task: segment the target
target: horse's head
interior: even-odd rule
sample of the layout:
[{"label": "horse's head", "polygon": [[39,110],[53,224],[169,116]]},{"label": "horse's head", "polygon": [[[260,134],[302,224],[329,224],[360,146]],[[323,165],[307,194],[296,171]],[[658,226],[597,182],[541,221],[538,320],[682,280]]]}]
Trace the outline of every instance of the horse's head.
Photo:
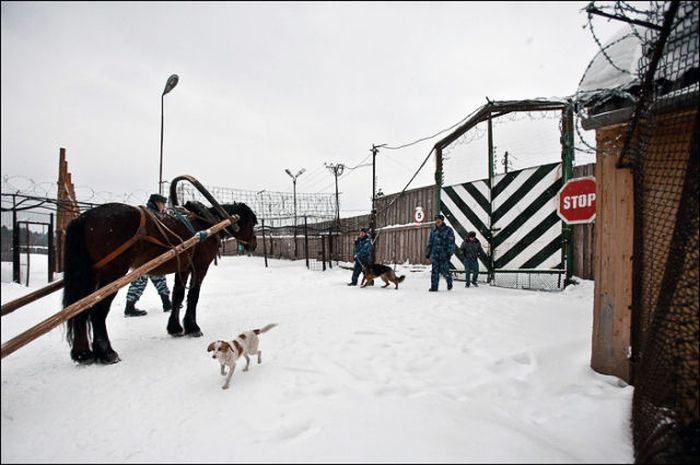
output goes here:
[{"label": "horse's head", "polygon": [[240,230],[233,236],[243,244],[247,250],[254,251],[257,245],[254,228],[257,223],[257,218],[254,212],[244,203],[236,203],[230,204],[223,204],[222,207],[229,215],[237,214],[239,217],[238,225]]}]

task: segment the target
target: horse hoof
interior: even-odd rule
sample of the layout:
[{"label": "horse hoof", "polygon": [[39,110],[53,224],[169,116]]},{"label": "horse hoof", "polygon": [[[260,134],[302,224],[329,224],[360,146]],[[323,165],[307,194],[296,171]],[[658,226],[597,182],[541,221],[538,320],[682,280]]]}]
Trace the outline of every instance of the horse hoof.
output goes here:
[{"label": "horse hoof", "polygon": [[76,353],[71,352],[71,356],[72,360],[82,365],[87,365],[92,364],[95,360],[95,354],[91,351],[82,352]]},{"label": "horse hoof", "polygon": [[200,331],[202,330],[196,329],[198,330],[191,331],[186,333],[187,336],[194,337],[199,337],[203,336],[203,333]]},{"label": "horse hoof", "polygon": [[99,361],[103,364],[114,364],[120,362],[121,360],[116,352],[113,351],[109,353],[98,357]]},{"label": "horse hoof", "polygon": [[168,332],[171,336],[176,337],[180,337],[184,335],[184,332],[182,328],[178,329],[168,329]]},{"label": "horse hoof", "polygon": [[178,325],[176,326],[169,326],[167,327],[167,331],[171,336],[178,337],[182,336],[184,331],[182,327]]}]

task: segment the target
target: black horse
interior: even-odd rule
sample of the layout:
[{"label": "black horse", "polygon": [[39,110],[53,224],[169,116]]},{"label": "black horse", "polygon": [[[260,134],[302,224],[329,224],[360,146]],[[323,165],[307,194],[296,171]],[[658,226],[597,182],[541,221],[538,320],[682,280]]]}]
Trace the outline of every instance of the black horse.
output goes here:
[{"label": "black horse", "polygon": [[[192,231],[185,222],[172,215],[148,212],[145,208],[118,203],[107,203],[87,211],[71,222],[67,228],[65,242],[64,289],[63,303],[65,307],[120,278],[127,274],[130,268],[136,268],[166,252],[169,247],[177,245],[193,236]],[[197,337],[203,335],[196,321],[196,309],[202,282],[212,261],[216,257],[220,243],[220,231],[148,273],[158,275],[176,273],[172,297],[172,309],[167,326],[168,333],[174,336],[188,335]],[[108,364],[120,361],[118,354],[111,348],[105,321],[116,292],[67,321],[67,338],[70,345],[72,359],[79,363],[91,363],[96,360]],[[229,215],[239,215],[238,231],[233,235],[250,250],[255,250],[256,242],[254,231],[257,219],[253,211],[243,203],[221,205]],[[217,220],[214,210],[200,207],[200,214],[189,213],[185,216],[195,231],[208,229]],[[190,287],[187,296],[187,306],[182,326],[179,320],[179,310],[184,299],[186,282],[191,274]],[[92,345],[89,339],[90,325],[92,329]]]}]

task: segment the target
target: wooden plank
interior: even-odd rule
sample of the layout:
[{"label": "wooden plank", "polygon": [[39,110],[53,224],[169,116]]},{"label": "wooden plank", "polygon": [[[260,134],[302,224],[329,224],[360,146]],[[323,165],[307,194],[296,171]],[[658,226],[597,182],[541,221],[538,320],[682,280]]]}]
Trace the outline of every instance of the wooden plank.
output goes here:
[{"label": "wooden plank", "polygon": [[621,148],[621,136],[624,126],[597,130],[597,145],[598,149],[596,168],[597,191],[596,206],[596,231],[594,243],[594,274],[595,278],[594,303],[594,318],[592,342],[591,367],[599,372],[617,376],[629,382],[629,364],[627,356],[630,339],[630,318],[632,268],[631,257],[633,241],[633,207],[632,174],[629,170],[616,168],[617,157]]},{"label": "wooden plank", "polygon": [[19,298],[8,302],[4,304],[0,307],[0,315],[3,316],[10,313],[23,306],[63,288],[64,284],[63,280],[57,280],[50,284],[34,291]]},{"label": "wooden plank", "polygon": [[[77,301],[38,324],[27,330],[3,344],[0,348],[0,359],[5,357],[74,316],[84,311],[110,295],[116,293],[120,288],[194,246],[201,241],[198,234],[141,266],[121,278]],[[231,219],[227,219],[206,230],[207,237],[212,236],[231,223]]]},{"label": "wooden plank", "polygon": [[631,343],[630,336],[633,268],[632,263],[634,236],[634,208],[633,175],[630,169],[617,169],[617,173],[616,232],[618,246],[617,271],[615,313],[613,336],[614,337],[615,369],[616,376],[630,382],[630,369],[628,356]]}]

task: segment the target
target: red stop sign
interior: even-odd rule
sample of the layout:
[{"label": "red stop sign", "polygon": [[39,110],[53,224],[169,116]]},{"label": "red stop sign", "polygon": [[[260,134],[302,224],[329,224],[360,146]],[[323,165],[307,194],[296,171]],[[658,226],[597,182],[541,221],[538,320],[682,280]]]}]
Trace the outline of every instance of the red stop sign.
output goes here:
[{"label": "red stop sign", "polygon": [[569,224],[589,223],[594,221],[596,212],[596,186],[594,177],[586,177],[569,180],[560,190],[558,196],[558,205],[557,210],[560,217]]}]

